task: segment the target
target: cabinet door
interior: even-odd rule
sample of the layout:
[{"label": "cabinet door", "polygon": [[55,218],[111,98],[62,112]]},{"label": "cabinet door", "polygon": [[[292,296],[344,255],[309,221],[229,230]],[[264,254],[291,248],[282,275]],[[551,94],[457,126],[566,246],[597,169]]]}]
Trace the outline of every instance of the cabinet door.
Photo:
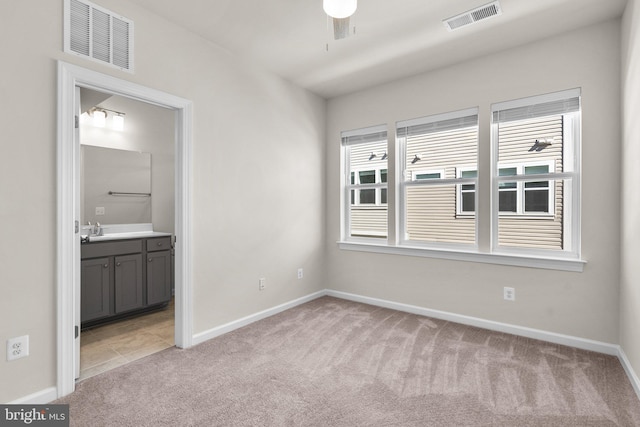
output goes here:
[{"label": "cabinet door", "polygon": [[171,254],[169,250],[165,251],[151,252],[147,253],[147,275],[146,279],[147,293],[147,305],[151,305],[166,302],[171,299]]},{"label": "cabinet door", "polygon": [[90,259],[81,261],[81,322],[84,322],[104,317],[110,315],[110,277],[111,267],[110,258],[107,257],[103,258]]},{"label": "cabinet door", "polygon": [[143,295],[142,254],[136,254],[132,255],[115,256],[115,313],[119,313],[143,307],[144,306]]}]

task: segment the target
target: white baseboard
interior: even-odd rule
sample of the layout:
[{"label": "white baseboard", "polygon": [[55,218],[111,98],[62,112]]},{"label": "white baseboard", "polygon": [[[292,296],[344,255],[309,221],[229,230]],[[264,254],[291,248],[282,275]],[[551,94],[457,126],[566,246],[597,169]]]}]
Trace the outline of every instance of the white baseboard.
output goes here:
[{"label": "white baseboard", "polygon": [[323,296],[327,295],[326,290],[322,290],[297,299],[279,305],[225,324],[193,335],[192,345],[196,345],[239,328],[268,317]]},{"label": "white baseboard", "polygon": [[640,380],[632,367],[630,362],[621,346],[618,346],[619,354],[618,352],[618,357],[639,399],[640,399]]},{"label": "white baseboard", "polygon": [[50,387],[7,403],[10,404],[46,404],[58,398],[57,393],[57,387]]},{"label": "white baseboard", "polygon": [[[195,345],[294,307],[324,296],[329,296],[366,304],[439,319],[495,331],[507,333],[557,344],[610,355],[617,356],[638,397],[640,398],[640,380],[631,365],[623,349],[618,345],[612,344],[540,330],[513,325],[442,311],[339,291],[325,289],[242,318],[197,334],[193,335],[193,344]],[[57,399],[57,387],[51,387],[13,401],[8,404],[45,404]]]},{"label": "white baseboard", "polygon": [[625,353],[621,346],[587,339],[540,330],[497,322],[483,319],[436,310],[374,298],[332,290],[326,290],[326,295],[348,300],[425,316],[495,331],[507,333],[552,343],[610,355],[617,356],[639,399],[640,399],[640,381]]},{"label": "white baseboard", "polygon": [[617,345],[592,340],[524,327],[468,316],[390,301],[337,291],[327,290],[326,295],[367,304],[425,316],[495,331],[502,332],[543,341],[616,356],[619,354]]}]

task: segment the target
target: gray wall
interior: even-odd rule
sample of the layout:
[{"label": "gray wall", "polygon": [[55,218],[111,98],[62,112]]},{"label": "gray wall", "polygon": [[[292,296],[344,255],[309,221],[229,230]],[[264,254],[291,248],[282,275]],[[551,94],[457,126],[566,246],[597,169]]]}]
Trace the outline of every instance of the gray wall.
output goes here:
[{"label": "gray wall", "polygon": [[[619,178],[620,146],[620,21],[611,21],[428,73],[330,100],[328,108],[327,146],[327,233],[329,284],[337,290],[526,327],[612,343],[618,342],[620,213]],[[339,180],[340,131],[387,123],[392,130],[397,121],[478,106],[480,110],[480,163],[488,171],[490,140],[490,107],[492,103],[568,89],[582,87],[583,113],[582,248],[587,264],[583,273],[568,272],[404,256],[376,254],[340,250],[335,243],[340,237],[340,193]],[[489,239],[489,225],[487,221],[479,226],[481,246],[487,247]],[[516,287],[516,302],[503,301],[503,286]],[[488,176],[480,180],[480,192],[489,190]],[[480,202],[480,209],[489,212],[486,198]]]},{"label": "gray wall", "polygon": [[640,339],[637,328],[640,324],[640,271],[638,267],[638,259],[640,255],[640,192],[637,187],[640,182],[640,105],[640,24],[640,1],[632,0],[628,3],[623,22],[623,42],[622,47],[623,66],[622,70],[623,82],[623,134],[622,163],[622,227],[621,256],[622,262],[620,296],[621,305],[620,314],[620,342],[636,373],[640,373]]},{"label": "gray wall", "polygon": [[[0,192],[4,200],[0,215],[0,326],[0,343],[13,336],[30,335],[30,356],[9,363],[0,357],[0,402],[10,401],[56,386],[56,60],[62,60],[192,100],[194,113],[193,146],[193,224],[194,330],[195,334],[324,288],[324,185],[325,101],[273,75],[238,60],[199,37],[149,13],[124,0],[100,0],[99,4],[135,21],[135,74],[122,72],[62,53],[63,1],[38,0],[37,4],[21,2],[2,2],[0,6],[0,38],[20,42],[4,44],[3,54],[7,65],[0,70],[0,116],[2,120],[2,157],[6,160],[0,170]],[[267,277],[267,290],[258,292],[258,278]],[[299,281],[296,276],[298,266],[305,269],[305,278]]]}]

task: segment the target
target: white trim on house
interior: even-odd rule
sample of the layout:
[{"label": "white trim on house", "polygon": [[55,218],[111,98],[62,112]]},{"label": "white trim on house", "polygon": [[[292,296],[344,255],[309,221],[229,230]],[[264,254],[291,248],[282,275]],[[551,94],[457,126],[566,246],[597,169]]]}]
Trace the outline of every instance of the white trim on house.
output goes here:
[{"label": "white trim on house", "polygon": [[176,303],[175,342],[178,347],[185,348],[192,346],[193,331],[192,318],[192,224],[192,106],[191,101],[74,65],[58,61],[58,148],[57,171],[58,177],[57,200],[57,341],[57,393],[60,398],[75,390],[75,326],[80,327],[79,310],[79,291],[80,271],[79,234],[74,230],[79,219],[79,194],[77,190],[79,142],[75,135],[75,87],[84,87],[127,97],[148,103],[176,110],[176,179],[175,226],[176,242],[175,277]]},{"label": "white trim on house", "polygon": [[[499,217],[506,217],[510,216],[519,217],[527,216],[536,217],[554,217],[555,213],[555,182],[552,176],[557,178],[555,171],[555,161],[550,159],[545,160],[498,163],[498,171],[506,169],[516,169],[515,175],[500,175],[495,178],[498,183],[515,183],[516,187],[507,189],[498,187],[498,195],[503,191],[512,191],[516,193],[516,211],[499,211]],[[527,189],[525,183],[531,181],[547,181],[547,187],[543,187],[548,191],[548,207],[546,212],[534,212],[526,211],[525,197]],[[525,171],[527,167],[535,167],[537,166],[546,166],[548,172],[538,175],[526,175]]]}]

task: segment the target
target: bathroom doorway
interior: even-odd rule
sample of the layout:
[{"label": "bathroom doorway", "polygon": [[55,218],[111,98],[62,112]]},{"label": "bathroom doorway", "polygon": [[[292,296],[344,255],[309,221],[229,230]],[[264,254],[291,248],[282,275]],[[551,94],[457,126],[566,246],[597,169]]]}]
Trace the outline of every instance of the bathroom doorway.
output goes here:
[{"label": "bathroom doorway", "polygon": [[[79,130],[80,150],[81,295],[80,363],[76,368],[76,379],[83,380],[174,345],[175,304],[173,300],[174,268],[172,252],[175,233],[175,127],[173,110],[122,96],[82,87],[79,90],[80,102]],[[146,242],[163,243],[162,251],[147,251]],[[98,252],[112,248],[114,244],[124,248],[107,256]],[[133,274],[122,274],[123,268],[130,268]],[[159,262],[164,262],[160,270],[152,268]],[[153,295],[153,289],[161,291],[161,295]],[[163,236],[149,239],[140,236]]]},{"label": "bathroom doorway", "polygon": [[58,216],[57,284],[58,290],[57,349],[57,393],[60,398],[75,390],[75,374],[80,358],[79,336],[81,327],[80,292],[81,273],[80,268],[81,212],[80,189],[80,137],[79,124],[81,107],[77,93],[82,88],[119,96],[171,110],[174,124],[175,181],[173,185],[175,198],[174,228],[175,232],[175,315],[174,338],[176,347],[186,348],[192,346],[192,315],[191,202],[192,186],[191,181],[192,109],[191,102],[173,95],[60,61],[58,65]]}]

